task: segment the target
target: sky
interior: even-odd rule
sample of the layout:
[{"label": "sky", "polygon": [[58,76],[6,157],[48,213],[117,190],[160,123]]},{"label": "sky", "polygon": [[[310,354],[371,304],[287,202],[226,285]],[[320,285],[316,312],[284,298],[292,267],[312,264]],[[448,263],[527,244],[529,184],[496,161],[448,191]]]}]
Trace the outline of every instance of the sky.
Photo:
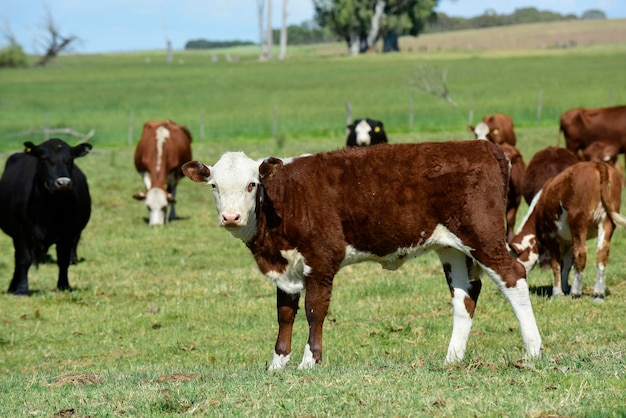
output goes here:
[{"label": "sky", "polygon": [[[167,38],[171,40],[174,49],[183,49],[186,42],[195,39],[218,40],[240,40],[258,42],[259,34],[257,19],[257,0],[0,0],[0,44],[6,44],[6,33],[11,33],[28,53],[43,53],[42,45],[45,37],[46,9],[50,12],[62,36],[74,35],[80,40],[74,44],[73,53],[103,53],[163,49]],[[626,18],[626,0],[616,0],[441,0],[436,10],[452,17],[476,17],[490,8],[499,14],[512,14],[517,8],[534,7],[538,9],[579,16],[585,11],[592,9],[602,10],[610,20]],[[288,24],[298,24],[312,19],[314,14],[312,0],[288,0]],[[281,23],[282,0],[274,0],[272,6],[272,27],[279,28]]]}]

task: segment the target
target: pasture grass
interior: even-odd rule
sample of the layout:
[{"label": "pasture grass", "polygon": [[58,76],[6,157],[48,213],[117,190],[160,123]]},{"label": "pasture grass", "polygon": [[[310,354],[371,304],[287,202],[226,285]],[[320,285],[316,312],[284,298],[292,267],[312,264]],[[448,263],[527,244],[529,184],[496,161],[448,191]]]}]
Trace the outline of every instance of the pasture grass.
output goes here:
[{"label": "pasture grass", "polygon": [[[30,270],[31,297],[0,296],[0,416],[48,416],[73,413],[79,416],[310,416],[623,416],[626,369],[625,327],[626,295],[625,230],[615,232],[607,278],[608,297],[603,305],[592,301],[595,256],[592,243],[581,300],[546,298],[552,280],[549,272],[534,269],[529,278],[533,305],[544,344],[543,358],[525,362],[518,324],[509,306],[494,285],[485,278],[465,361],[456,365],[442,365],[451,330],[449,295],[438,259],[432,252],[391,273],[372,263],[346,267],[336,276],[333,299],[325,326],[324,362],[315,370],[297,370],[307,336],[306,318],[301,313],[295,322],[293,362],[282,372],[266,372],[275,340],[275,289],[258,271],[247,248],[218,227],[210,189],[184,179],[179,186],[178,220],[162,228],[148,228],[144,206],[130,197],[142,185],[132,166],[132,149],[95,151],[77,162],[88,177],[93,199],[93,214],[79,247],[80,264],[70,267],[70,282],[76,290],[67,294],[55,291],[57,268],[51,262]],[[227,149],[243,149],[254,158],[269,154],[289,155],[335,148],[335,140],[327,139],[305,148],[302,141],[287,141],[281,154],[271,140],[254,142],[233,140],[228,144],[195,144],[195,158],[211,164]],[[551,128],[520,129],[527,153],[553,141]],[[0,235],[0,271],[7,287],[13,266],[11,240]],[[436,141],[450,139],[450,133],[429,135],[427,139]]]},{"label": "pasture grass", "polygon": [[[452,323],[449,294],[439,261],[432,252],[391,273],[374,264],[351,265],[338,273],[325,330],[324,360],[315,370],[297,371],[309,328],[302,313],[296,321],[291,365],[281,372],[266,372],[276,337],[275,289],[261,276],[246,246],[218,227],[210,189],[184,179],[178,188],[178,220],[162,228],[148,228],[144,206],[130,197],[143,186],[132,165],[133,147],[127,144],[129,111],[134,110],[135,141],[144,120],[168,117],[189,125],[194,135],[194,157],[210,165],[226,150],[243,150],[252,157],[293,155],[339,148],[343,145],[344,101],[351,100],[355,114],[379,115],[390,129],[392,142],[468,139],[466,109],[454,109],[430,95],[409,94],[405,83],[418,58],[409,54],[353,58],[328,56],[315,60],[303,53],[284,63],[259,63],[244,55],[238,63],[211,63],[207,54],[185,54],[184,64],[166,66],[148,54],[62,57],[53,68],[1,72],[1,164],[25,139],[14,134],[40,126],[47,117],[51,126],[69,125],[83,132],[95,127],[94,151],[76,162],[88,176],[94,209],[78,250],[82,262],[70,268],[71,293],[55,292],[57,269],[51,262],[30,270],[31,297],[0,296],[0,416],[181,416],[520,416],[625,416],[626,337],[626,230],[615,231],[607,274],[608,297],[603,304],[594,303],[591,296],[595,274],[595,241],[590,241],[582,299],[547,298],[552,282],[551,273],[537,269],[530,273],[531,298],[544,344],[543,358],[525,362],[518,324],[507,302],[486,277],[464,363],[443,366]],[[624,93],[624,51],[594,52],[522,57],[427,55],[433,64],[447,69],[452,94],[467,104],[472,96],[476,115],[504,109],[515,117],[520,149],[526,161],[540,148],[556,143],[555,117],[571,105],[604,105],[612,85],[616,100]],[[0,286],[8,286],[13,269],[12,241],[4,234],[0,236]],[[272,106],[278,102],[283,143],[272,138]],[[537,89],[544,88],[544,117],[537,127],[534,107]],[[405,129],[408,97],[415,97],[415,131]],[[205,109],[206,137],[200,139],[197,119],[200,107]],[[586,81],[590,73],[603,73],[592,83]],[[517,220],[526,212],[524,202]]]},{"label": "pasture grass", "polygon": [[[94,128],[93,144],[100,149],[121,149],[133,144],[140,134],[143,122],[168,118],[188,126],[197,142],[215,143],[237,139],[255,141],[260,139],[311,140],[343,137],[345,130],[345,102],[351,102],[354,118],[367,116],[384,121],[386,129],[393,139],[422,133],[465,132],[469,122],[476,123],[484,114],[502,112],[510,114],[518,127],[558,127],[558,117],[568,108],[605,106],[626,102],[626,51],[623,47],[579,48],[570,52],[547,50],[525,54],[479,51],[385,54],[350,57],[343,55],[321,56],[299,49],[286,61],[259,62],[247,51],[238,62],[213,61],[209,52],[177,52],[175,63],[167,64],[159,52],[101,55],[76,55],[59,57],[50,68],[32,68],[0,71],[0,151],[19,150],[26,139],[43,138],[43,128],[71,128],[83,134]],[[424,64],[434,78],[434,88],[444,71],[449,92],[459,106],[453,107],[438,96],[413,88],[425,79],[419,70]],[[31,136],[24,133],[39,131]]]}]

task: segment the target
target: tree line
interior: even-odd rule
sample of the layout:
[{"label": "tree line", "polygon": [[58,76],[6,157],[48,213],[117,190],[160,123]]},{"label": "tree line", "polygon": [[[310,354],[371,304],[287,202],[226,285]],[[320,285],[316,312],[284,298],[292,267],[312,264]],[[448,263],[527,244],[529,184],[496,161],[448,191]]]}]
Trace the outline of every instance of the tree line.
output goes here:
[{"label": "tree line", "polygon": [[[485,10],[482,15],[469,18],[455,17],[433,11],[439,0],[359,0],[313,0],[315,11],[314,19],[295,25],[287,25],[287,36],[290,45],[297,45],[345,41],[351,53],[363,53],[374,48],[375,43],[382,39],[382,52],[399,51],[397,40],[399,36],[417,36],[421,33],[435,33],[521,24],[577,20],[606,19],[606,14],[600,9],[589,9],[579,16],[572,14],[563,14],[531,7],[516,9],[512,14],[498,14],[492,9]],[[200,39],[187,42],[184,49],[204,49],[225,47],[254,43],[250,41],[209,41]],[[272,29],[272,44],[279,45],[280,29]]]}]

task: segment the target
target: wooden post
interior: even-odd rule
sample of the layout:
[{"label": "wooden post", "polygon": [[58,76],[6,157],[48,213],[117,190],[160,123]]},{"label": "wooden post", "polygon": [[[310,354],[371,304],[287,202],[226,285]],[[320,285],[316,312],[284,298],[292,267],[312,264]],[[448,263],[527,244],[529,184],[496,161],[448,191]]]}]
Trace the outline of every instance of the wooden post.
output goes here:
[{"label": "wooden post", "polygon": [[201,142],[204,141],[205,131],[204,115],[205,109],[203,108],[201,109],[200,122],[200,140]]},{"label": "wooden post", "polygon": [[129,147],[132,146],[133,140],[133,129],[134,117],[134,113],[132,110],[129,115],[129,120],[128,135],[127,144]]},{"label": "wooden post", "polygon": [[45,120],[44,133],[44,141],[46,141],[48,140],[50,135],[49,128],[49,114],[46,114]]},{"label": "wooden post", "polygon": [[414,120],[414,102],[412,96],[409,100],[409,133],[411,133],[413,132]]},{"label": "wooden post", "polygon": [[471,126],[473,123],[474,112],[473,107],[474,103],[473,102],[473,96],[474,95],[470,96],[470,106],[468,116],[468,126]]},{"label": "wooden post", "polygon": [[542,106],[543,92],[541,89],[539,92],[538,102],[537,115],[537,125],[539,125],[541,121]]}]

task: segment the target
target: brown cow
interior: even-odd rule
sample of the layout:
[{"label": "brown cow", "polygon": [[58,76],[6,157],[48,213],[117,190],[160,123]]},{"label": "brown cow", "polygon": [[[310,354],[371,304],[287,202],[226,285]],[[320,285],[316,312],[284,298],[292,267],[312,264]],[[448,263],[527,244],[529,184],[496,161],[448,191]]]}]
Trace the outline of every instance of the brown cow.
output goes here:
[{"label": "brown cow", "polygon": [[605,289],[604,276],[609,257],[610,241],[616,225],[626,226],[626,218],[619,214],[621,199],[621,178],[612,165],[601,162],[580,162],[571,166],[547,182],[533,200],[518,232],[510,244],[511,249],[518,255],[518,260],[525,266],[528,275],[541,256],[549,256],[554,276],[553,296],[570,293],[568,278],[572,265],[575,271],[571,291],[572,297],[580,297],[582,293],[582,276],[586,263],[587,253],[586,240],[598,236],[597,253],[598,270],[593,294],[595,301],[603,301],[605,297]]},{"label": "brown cow", "polygon": [[441,260],[452,298],[453,326],[446,362],[461,361],[464,356],[481,283],[479,277],[484,270],[509,301],[518,320],[527,355],[540,356],[541,340],[532,309],[524,269],[507,251],[503,223],[509,163],[501,148],[486,141],[458,141],[439,143],[402,144],[342,149],[293,159],[289,163],[272,157],[260,163],[240,153],[225,153],[212,168],[197,161],[186,163],[182,169],[191,180],[211,184],[216,203],[220,224],[249,247],[260,269],[277,287],[278,335],[270,369],[284,368],[291,357],[292,331],[301,293],[305,290],[305,311],[309,326],[309,336],[300,368],[309,368],[321,361],[323,324],[329,307],[335,274],[346,265],[367,261],[377,262],[387,269],[397,269],[405,262],[430,250],[435,251]]},{"label": "brown cow", "polygon": [[132,195],[135,199],[144,200],[149,212],[149,225],[165,225],[167,207],[170,206],[169,221],[176,219],[175,205],[176,189],[179,179],[184,176],[181,170],[182,164],[191,160],[192,156],[191,147],[192,138],[188,129],[169,120],[161,121],[149,121],[144,124],[141,138],[136,148],[134,159],[136,169],[142,177],[146,190]]},{"label": "brown cow", "polygon": [[532,157],[526,168],[522,185],[522,193],[527,204],[530,205],[533,198],[543,186],[547,180],[555,176],[565,169],[579,161],[575,155],[570,151],[563,148],[550,146],[539,151]]},{"label": "brown cow", "polygon": [[614,141],[620,145],[620,152],[625,152],[626,148],[626,106],[614,106],[593,109],[579,108],[571,109],[563,113],[560,118],[559,141],[562,132],[565,138],[567,148],[579,156],[579,152],[583,150],[591,143],[600,140]]},{"label": "brown cow", "polygon": [[601,161],[606,162],[614,166],[622,179],[622,185],[625,185],[624,176],[624,167],[617,160],[620,150],[620,144],[612,140],[600,140],[590,143],[582,152],[582,159],[585,161]]},{"label": "brown cow", "polygon": [[[522,198],[522,188],[524,173],[526,168],[521,152],[515,147],[507,143],[503,143],[498,145],[500,145],[511,162],[511,168],[508,187],[508,191],[506,203],[506,216],[507,226],[506,231],[507,241],[511,240],[514,234],[514,227],[518,209]],[[485,122],[480,122],[474,127],[469,126],[474,132],[476,139],[481,139],[486,140],[490,132],[489,126]]]},{"label": "brown cow", "polygon": [[[516,138],[513,121],[511,117],[502,113],[495,113],[497,114],[483,116],[482,121],[488,128],[487,132],[485,133],[486,139],[494,143],[499,144],[506,143],[515,146],[516,144]],[[480,123],[475,127],[470,125],[469,129],[479,136],[479,132],[476,132],[477,127],[482,126]]]}]

